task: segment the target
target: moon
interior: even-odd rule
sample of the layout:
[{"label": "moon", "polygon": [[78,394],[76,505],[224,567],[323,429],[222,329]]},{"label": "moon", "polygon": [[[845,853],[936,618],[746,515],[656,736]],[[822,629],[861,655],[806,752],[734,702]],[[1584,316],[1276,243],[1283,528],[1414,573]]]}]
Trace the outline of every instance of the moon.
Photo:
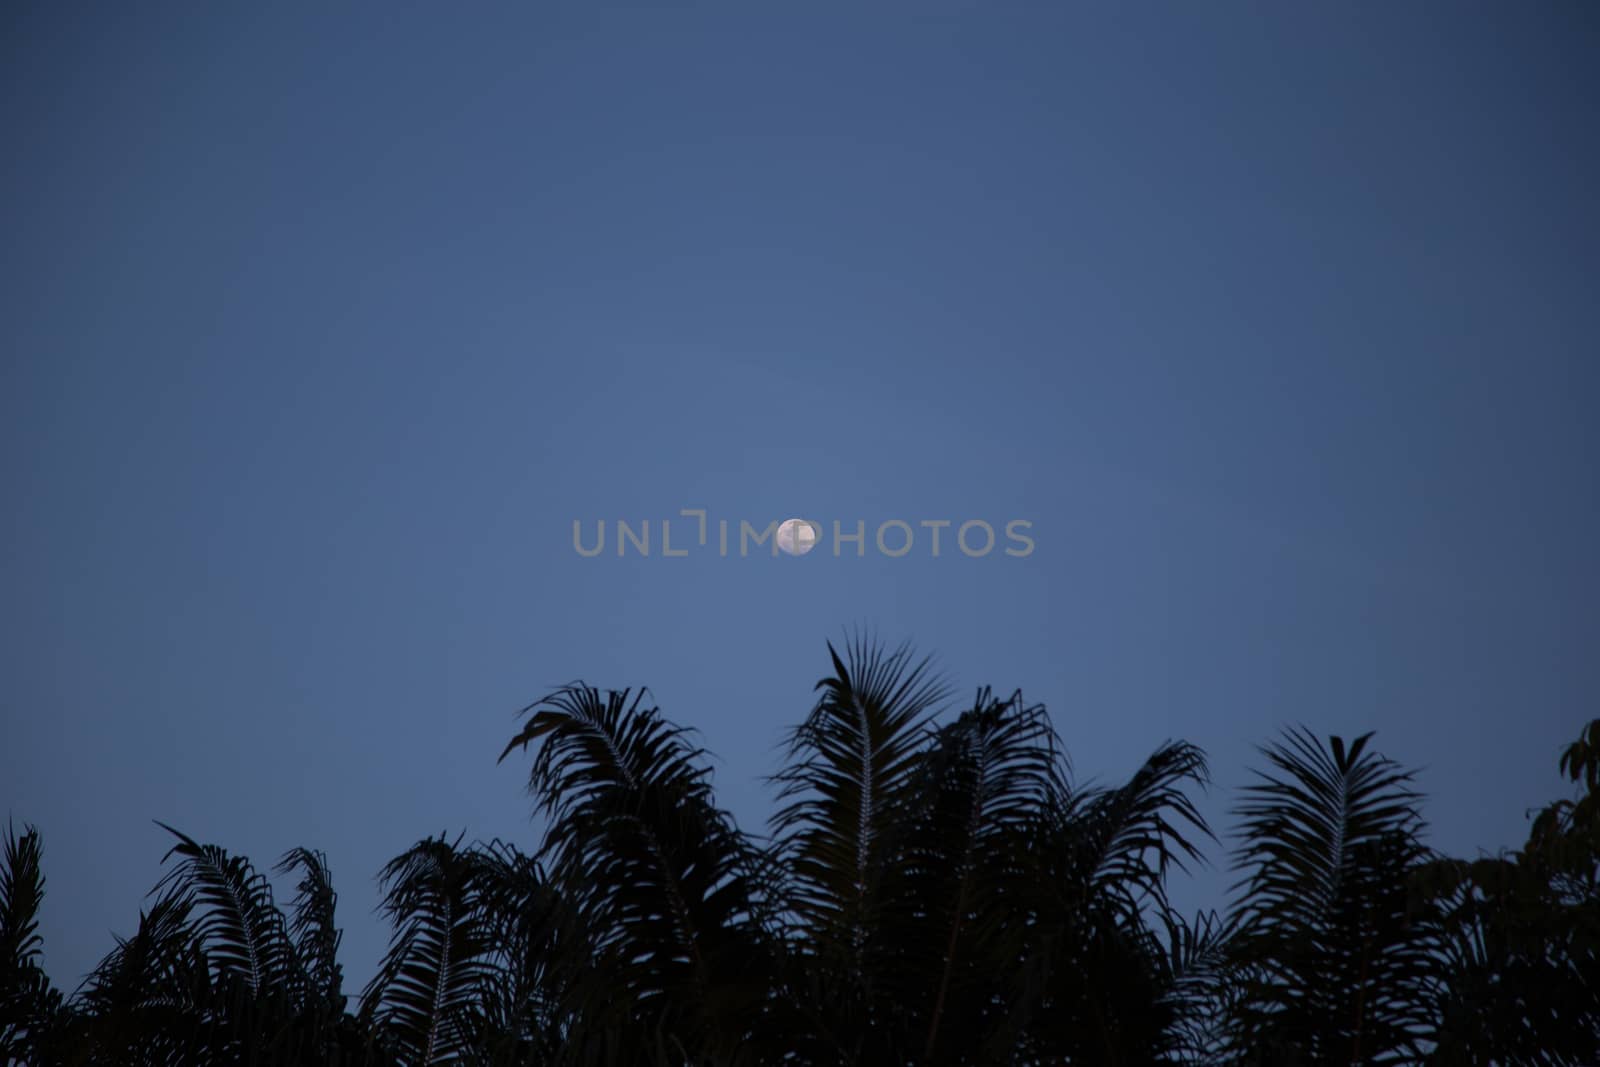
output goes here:
[{"label": "moon", "polygon": [[790,518],[781,523],[776,533],[777,546],[785,553],[797,556],[806,554],[815,546],[820,537],[818,525],[808,520],[799,518]]}]

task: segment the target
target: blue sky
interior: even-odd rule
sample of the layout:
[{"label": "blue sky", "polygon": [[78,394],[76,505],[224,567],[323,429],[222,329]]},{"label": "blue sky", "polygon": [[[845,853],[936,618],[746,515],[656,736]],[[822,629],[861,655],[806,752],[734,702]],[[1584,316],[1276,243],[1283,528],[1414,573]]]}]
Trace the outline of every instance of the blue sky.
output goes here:
[{"label": "blue sky", "polygon": [[[1376,729],[1380,750],[1421,770],[1435,845],[1461,853],[1516,844],[1527,808],[1557,796],[1556,753],[1600,707],[1596,371],[1600,232],[1595,13],[1584,5],[967,5],[484,5],[468,10],[415,5],[11,5],[2,16],[0,243],[0,589],[0,804],[46,836],[46,965],[68,987],[133,926],[167,844],[156,818],[268,864],[295,844],[327,850],[340,889],[348,987],[365,982],[383,946],[373,875],[416,838],[446,830],[535,844],[520,757],[495,765],[520,707],[563,681],[645,686],[716,755],[719,793],[748,828],[764,825],[782,732],[808,710],[830,640],[857,626],[935,654],[962,694],[984,683],[1048,704],[1082,778],[1122,777],[1168,736],[1206,747],[1217,781],[1204,809],[1220,822],[1260,743],[1293,722],[1345,736]],[[1029,557],[882,556],[578,558],[571,523],[662,521],[686,507],[756,524],[800,514],[825,524],[1027,519],[1037,546]],[[1190,906],[1219,904],[1226,876],[1212,871],[1177,893]]]}]

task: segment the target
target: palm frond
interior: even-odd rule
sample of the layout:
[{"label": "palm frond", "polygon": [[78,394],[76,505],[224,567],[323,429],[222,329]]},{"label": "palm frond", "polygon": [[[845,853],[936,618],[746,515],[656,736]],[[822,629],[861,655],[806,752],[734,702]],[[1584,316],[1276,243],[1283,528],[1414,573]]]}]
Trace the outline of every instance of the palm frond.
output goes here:
[{"label": "palm frond", "polygon": [[1060,814],[1063,836],[1085,876],[1092,899],[1118,902],[1131,913],[1151,903],[1164,912],[1167,906],[1166,883],[1171,868],[1187,871],[1187,864],[1204,861],[1197,839],[1215,839],[1186,789],[1205,785],[1209,779],[1204,752],[1188,742],[1168,742],[1156,750],[1125,784],[1117,788],[1086,790],[1072,795]]},{"label": "palm frond", "polygon": [[[4,846],[3,867],[0,871],[0,981],[17,976],[35,964],[42,945],[38,930],[38,917],[44,891],[41,838],[36,829],[28,825],[20,838],[8,823]],[[0,994],[5,986],[0,983]]]},{"label": "palm frond", "polygon": [[572,989],[594,965],[594,948],[578,916],[535,858],[520,851],[515,845],[496,839],[476,848],[482,887],[483,913],[497,963],[497,980],[487,983],[484,990],[485,1028],[479,1052],[491,1062],[554,1062],[561,1048],[572,1017],[563,1009],[577,1002]]},{"label": "palm frond", "polygon": [[243,856],[232,856],[217,845],[203,845],[159,820],[158,824],[179,839],[163,859],[163,863],[175,856],[182,860],[165,875],[154,892],[169,891],[191,897],[199,913],[194,929],[217,976],[238,977],[253,994],[260,995],[270,988],[287,989],[299,975],[282,912],[276,907],[270,882]]},{"label": "palm frond", "polygon": [[767,965],[759,921],[760,853],[713,802],[702,751],[644,700],[646,693],[608,692],[573,684],[524,709],[529,721],[506,748],[533,747],[530,790],[550,822],[541,856],[551,860],[551,877],[584,924],[596,967],[585,983],[609,983],[610,993],[586,998],[612,1015],[591,1028],[641,1033],[671,1019],[686,1040],[737,1044],[764,991],[749,979]]},{"label": "palm frond", "polygon": [[275,869],[284,874],[301,873],[287,926],[299,967],[307,982],[309,994],[327,1003],[339,1011],[343,1010],[342,971],[336,957],[343,933],[334,925],[337,900],[325,854],[298,846],[284,855]]},{"label": "palm frond", "polygon": [[844,660],[829,643],[834,673],[816,684],[821,696],[805,721],[790,734],[788,766],[777,775],[780,805],[771,825],[793,876],[793,904],[820,943],[831,942],[856,955],[862,950],[888,848],[903,824],[918,771],[925,726],[947,689],[929,670],[929,660],[914,661],[905,645],[891,653],[859,636],[848,645]]},{"label": "palm frond", "polygon": [[37,1042],[61,1007],[61,997],[47,979],[38,959],[43,944],[38,929],[45,882],[42,866],[42,844],[38,830],[28,825],[19,838],[8,822],[4,845],[3,866],[0,870],[0,1059],[20,1061],[35,1056]]},{"label": "palm frond", "polygon": [[1168,1019],[1164,1053],[1171,1062],[1192,1065],[1225,1063],[1229,1045],[1225,1023],[1231,992],[1231,926],[1214,912],[1203,912],[1190,921],[1170,912],[1161,920],[1166,930],[1165,950],[1156,956],[1161,973],[1163,1015]]},{"label": "palm frond", "polygon": [[361,1014],[377,1028],[391,1049],[405,1062],[425,1067],[451,1061],[476,1042],[481,1025],[483,992],[498,974],[484,916],[483,883],[477,854],[442,836],[422,840],[387,865],[379,878],[384,897],[381,907],[395,928],[380,970],[363,992]]},{"label": "palm frond", "polygon": [[530,791],[540,806],[555,822],[563,821],[596,795],[615,788],[633,789],[648,783],[691,790],[702,784],[707,771],[696,762],[703,752],[686,741],[691,731],[666,722],[654,707],[645,706],[647,691],[611,691],[602,696],[598,690],[575,682],[522,709],[527,723],[501,752],[500,762],[514,750],[533,748],[536,755],[530,772]]},{"label": "palm frond", "polygon": [[1012,914],[1032,871],[1016,860],[1015,839],[1031,827],[1065,788],[1063,763],[1054,730],[1042,705],[1026,705],[1019,692],[1002,701],[983,688],[969,711],[933,732],[912,790],[904,843],[885,882],[885,931],[897,957],[884,994],[895,997],[913,1018],[906,1020],[921,1036],[921,1056],[926,1061],[954,1041],[975,1048],[988,1026],[983,1018],[1004,994],[994,982],[1020,950],[1021,927]]},{"label": "palm frond", "polygon": [[90,973],[74,999],[88,1021],[88,1041],[94,1063],[129,1063],[198,1062],[195,1054],[207,1046],[207,1018],[211,1001],[211,969],[192,918],[196,904],[189,894],[180,890],[162,895],[147,911],[141,911],[137,932],[129,938],[118,937],[116,946]]},{"label": "palm frond", "polygon": [[1024,1062],[1149,1061],[1176,1054],[1188,1001],[1175,993],[1170,951],[1151,926],[1168,927],[1177,921],[1167,902],[1166,882],[1170,869],[1201,860],[1198,839],[1210,838],[1210,830],[1186,791],[1207,782],[1206,762],[1198,747],[1169,742],[1158,748],[1122,786],[1083,788],[1058,795],[1022,844],[1030,892],[1021,904],[1027,936],[1016,967],[1020,991],[1010,999],[1007,1019],[991,1042],[991,1055],[1021,1056]]},{"label": "palm frond", "polygon": [[1348,744],[1334,736],[1325,747],[1309,732],[1299,728],[1263,750],[1272,768],[1250,787],[1238,811],[1243,824],[1236,866],[1247,874],[1237,886],[1235,956],[1242,967],[1243,989],[1236,1019],[1243,1042],[1261,1055],[1309,1057],[1317,1062],[1392,1062],[1414,1048],[1424,1032],[1425,995],[1437,962],[1432,934],[1410,914],[1407,885],[1409,873],[1427,857],[1411,773],[1367,749],[1370,733]]}]

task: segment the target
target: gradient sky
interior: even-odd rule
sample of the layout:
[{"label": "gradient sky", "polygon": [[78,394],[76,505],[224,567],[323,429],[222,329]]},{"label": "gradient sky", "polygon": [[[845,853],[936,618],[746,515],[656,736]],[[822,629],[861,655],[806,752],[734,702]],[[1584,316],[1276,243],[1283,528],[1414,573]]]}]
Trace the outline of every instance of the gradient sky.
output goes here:
[{"label": "gradient sky", "polygon": [[[1554,759],[1600,704],[1597,429],[1600,244],[1600,20],[1590,4],[980,5],[923,4],[524,5],[8,4],[0,14],[0,435],[1,808],[44,832],[46,966],[69,989],[136,919],[168,843],[155,818],[269,864],[295,844],[327,850],[340,891],[348,991],[369,978],[385,940],[373,876],[391,855],[440,830],[535,844],[521,756],[495,765],[519,707],[564,681],[646,686],[716,754],[719,794],[747,828],[763,827],[782,732],[808,711],[830,640],[859,625],[936,655],[963,696],[984,683],[1048,704],[1082,778],[1118,779],[1168,736],[1202,744],[1217,778],[1204,807],[1220,824],[1261,743],[1292,722],[1344,736],[1377,729],[1379,749],[1420,771],[1436,846],[1463,854],[1517,844],[1528,808],[1561,794]],[[1031,557],[884,556],[578,558],[571,523],[668,518],[692,506],[735,522],[779,519],[1033,522]],[[1226,876],[1213,870],[1178,891],[1188,906],[1220,904]]]}]

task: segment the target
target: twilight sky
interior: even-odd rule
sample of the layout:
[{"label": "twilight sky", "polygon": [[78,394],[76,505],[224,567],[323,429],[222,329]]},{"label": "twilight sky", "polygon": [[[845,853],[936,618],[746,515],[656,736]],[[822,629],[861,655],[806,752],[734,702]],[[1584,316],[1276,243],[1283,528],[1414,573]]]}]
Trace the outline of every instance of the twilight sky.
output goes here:
[{"label": "twilight sky", "polygon": [[[988,5],[933,3],[612,5],[10,4],[0,14],[0,715],[0,810],[44,832],[46,965],[69,989],[135,920],[168,843],[155,818],[269,864],[295,844],[325,849],[340,890],[348,992],[360,990],[384,945],[373,876],[390,856],[441,830],[535,843],[521,757],[495,765],[519,707],[564,681],[646,686],[716,754],[719,794],[747,828],[763,828],[782,732],[808,710],[829,640],[858,625],[936,655],[963,696],[984,683],[1048,704],[1082,778],[1119,779],[1168,736],[1203,745],[1217,781],[1203,808],[1220,824],[1261,743],[1292,722],[1346,736],[1375,729],[1380,750],[1421,771],[1436,846],[1464,854],[1518,843],[1528,808],[1557,796],[1556,754],[1600,708],[1600,479],[1596,479],[1600,248],[1600,16],[1581,3]],[[715,522],[763,524],[795,514],[820,521],[825,544],[802,559],[717,556]],[[982,559],[918,538],[903,558],[879,555],[871,534],[886,519],[991,523],[1000,540]],[[571,524],[652,523],[652,556],[577,555]],[[691,546],[692,520],[672,524],[686,558],[660,557],[660,521],[706,508],[712,545]],[[1208,871],[1176,893],[1192,907],[1221,904],[1226,873]],[[832,522],[867,526],[866,556],[832,555]],[[1032,555],[1003,555],[1011,519],[1031,521]]]}]

